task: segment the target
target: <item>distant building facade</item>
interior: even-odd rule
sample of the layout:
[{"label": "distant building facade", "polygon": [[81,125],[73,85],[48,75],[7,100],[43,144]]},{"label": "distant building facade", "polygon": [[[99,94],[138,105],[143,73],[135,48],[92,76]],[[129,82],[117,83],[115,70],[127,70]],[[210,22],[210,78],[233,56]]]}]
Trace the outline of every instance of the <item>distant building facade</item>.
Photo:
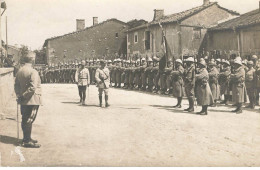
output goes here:
[{"label": "distant building facade", "polygon": [[232,52],[239,53],[241,57],[245,57],[256,54],[256,55],[260,55],[260,4],[258,9],[254,10],[244,14],[239,17],[229,20],[209,29],[208,31],[207,46],[207,51],[215,50],[219,50],[228,53]]},{"label": "distant building facade", "polygon": [[56,37],[45,40],[45,42],[43,46],[46,51],[46,63],[53,63],[74,61],[76,59],[88,59],[105,57],[108,58],[112,58],[116,56],[126,56],[127,52],[126,47],[126,32],[129,26],[138,24],[143,22],[137,20],[127,23],[120,21],[116,19],[110,19],[105,21],[101,23],[98,23],[98,18],[93,16],[93,26],[85,28],[85,20],[77,20],[76,32],[71,33]]},{"label": "distant building facade", "polygon": [[183,12],[173,14],[164,16],[164,10],[155,9],[153,21],[130,29],[127,32],[127,55],[140,54],[153,55],[160,50],[162,41],[162,31],[159,25],[159,23],[161,24],[165,33],[167,41],[170,47],[173,54],[176,58],[179,58],[187,53],[200,52],[202,51],[205,44],[205,36],[207,32],[207,28],[211,27],[218,24],[218,22],[239,15],[237,12],[226,9],[222,7],[216,2],[211,2],[208,0],[204,0],[202,5]]}]

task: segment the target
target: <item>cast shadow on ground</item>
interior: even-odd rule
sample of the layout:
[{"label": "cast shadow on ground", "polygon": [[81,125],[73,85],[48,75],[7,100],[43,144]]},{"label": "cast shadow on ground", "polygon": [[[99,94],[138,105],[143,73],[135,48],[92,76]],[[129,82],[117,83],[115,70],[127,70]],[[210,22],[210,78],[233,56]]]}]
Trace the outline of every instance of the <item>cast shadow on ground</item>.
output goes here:
[{"label": "cast shadow on ground", "polygon": [[174,106],[170,106],[158,105],[151,105],[149,106],[155,107],[159,109],[163,109],[171,112],[179,114],[179,113],[188,114],[197,115],[196,112],[190,112],[184,111],[184,107],[183,109],[177,109],[172,107]]},{"label": "cast shadow on ground", "polygon": [[62,102],[60,103],[67,104],[73,104],[83,107],[99,107],[99,105],[93,104],[87,104],[86,102],[86,105],[82,105],[78,102]]},{"label": "cast shadow on ground", "polygon": [[11,144],[15,146],[19,146],[22,142],[22,141],[23,140],[12,137],[8,136],[0,135],[0,142],[3,143],[7,144]]}]

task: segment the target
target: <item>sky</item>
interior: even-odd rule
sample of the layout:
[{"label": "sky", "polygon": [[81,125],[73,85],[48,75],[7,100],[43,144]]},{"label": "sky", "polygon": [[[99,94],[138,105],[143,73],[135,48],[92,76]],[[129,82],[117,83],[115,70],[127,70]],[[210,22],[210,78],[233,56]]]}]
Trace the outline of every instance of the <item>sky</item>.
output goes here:
[{"label": "sky", "polygon": [[[111,18],[116,18],[125,22],[135,19],[144,19],[150,22],[153,18],[153,9],[164,9],[164,13],[165,15],[183,11],[203,4],[203,0],[5,0],[8,8],[2,17],[1,23],[2,33],[2,38],[6,40],[6,17],[7,15],[8,39],[8,44],[12,45],[19,44],[25,45],[33,50],[42,48],[45,39],[61,35],[71,32],[76,31],[76,19],[85,19],[87,28],[92,25],[92,17],[98,17],[98,21],[101,22]],[[222,7],[236,11],[241,14],[259,8],[259,0],[215,0]]]}]

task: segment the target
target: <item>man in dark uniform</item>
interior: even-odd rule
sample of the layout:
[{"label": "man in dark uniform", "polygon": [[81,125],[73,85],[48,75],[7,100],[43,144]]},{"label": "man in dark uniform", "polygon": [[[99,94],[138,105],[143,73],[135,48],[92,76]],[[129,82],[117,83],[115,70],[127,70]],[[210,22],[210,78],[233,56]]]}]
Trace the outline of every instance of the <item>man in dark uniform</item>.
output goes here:
[{"label": "man in dark uniform", "polygon": [[220,103],[223,104],[227,105],[230,98],[230,95],[229,80],[231,72],[230,62],[228,61],[223,61],[222,66],[223,64],[223,68],[219,75],[218,82],[219,80],[220,90],[220,94],[223,95],[224,95],[224,101]]},{"label": "man in dark uniform", "polygon": [[41,106],[41,81],[38,73],[36,70],[32,68],[33,58],[35,58],[35,54],[33,53],[28,53],[24,59],[25,65],[19,69],[15,81],[15,92],[18,99],[17,100],[18,102],[21,106],[22,122],[23,138],[23,145],[21,146],[27,147],[34,148],[38,148],[41,146],[40,145],[36,143],[39,141],[31,139],[32,125],[36,118],[39,107],[40,104]]},{"label": "man in dark uniform", "polygon": [[186,59],[186,64],[187,68],[185,68],[184,74],[183,76],[185,85],[184,85],[187,98],[188,98],[189,103],[189,107],[183,111],[193,112],[194,110],[194,96],[195,80],[195,69],[193,63],[194,63],[194,59],[191,57],[190,57]]}]

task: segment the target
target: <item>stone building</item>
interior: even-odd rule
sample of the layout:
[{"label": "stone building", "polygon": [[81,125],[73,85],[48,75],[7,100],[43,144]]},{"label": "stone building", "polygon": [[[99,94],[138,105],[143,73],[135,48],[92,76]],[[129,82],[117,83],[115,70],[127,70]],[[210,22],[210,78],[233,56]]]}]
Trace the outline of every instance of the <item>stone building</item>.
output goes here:
[{"label": "stone building", "polygon": [[260,55],[260,2],[259,5],[259,9],[254,10],[244,14],[239,17],[235,18],[219,24],[218,26],[213,27],[208,30],[207,47],[207,51],[217,50],[228,53],[232,52],[236,53],[240,53],[241,57],[245,57],[256,54],[256,55]]},{"label": "stone building", "polygon": [[164,15],[164,9],[154,9],[154,17],[152,21],[148,23],[132,28],[127,31],[127,51],[128,55],[137,54],[145,54],[152,55],[160,49],[162,40],[162,31],[159,25],[159,22],[162,26],[164,31],[169,45],[173,54],[177,59],[186,53],[196,53],[201,51],[205,40],[205,35],[207,31],[207,28],[217,25],[220,21],[228,19],[239,15],[238,13],[227,9],[222,7],[216,2],[211,2],[208,0],[204,0],[202,5],[179,13],[175,13],[170,15]]},{"label": "stone building", "polygon": [[[47,63],[51,63],[66,62],[74,61],[75,59],[98,58],[104,57],[108,58],[112,58],[116,56],[126,56],[126,30],[130,28],[128,23],[126,23],[116,19],[110,19],[105,21],[101,23],[98,23],[98,18],[93,16],[93,25],[89,27],[85,28],[85,21],[79,18],[77,21],[76,31],[68,34],[47,39],[43,46],[46,51]],[[138,21],[134,21],[130,23],[130,25],[134,24]]]}]

